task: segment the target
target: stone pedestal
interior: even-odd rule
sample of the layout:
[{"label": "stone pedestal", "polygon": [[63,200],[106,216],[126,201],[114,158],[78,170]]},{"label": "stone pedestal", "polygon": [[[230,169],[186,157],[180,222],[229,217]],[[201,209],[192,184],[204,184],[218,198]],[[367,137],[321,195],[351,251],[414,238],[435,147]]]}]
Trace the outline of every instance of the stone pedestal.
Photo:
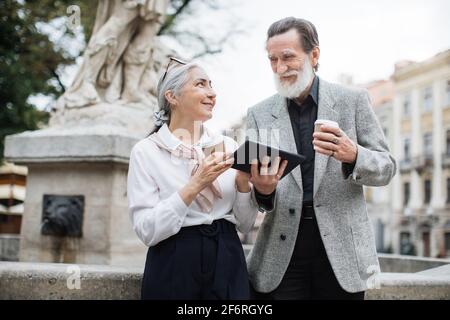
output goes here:
[{"label": "stone pedestal", "polygon": [[[143,267],[147,249],[139,240],[133,230],[129,219],[126,186],[128,162],[131,149],[136,142],[146,136],[153,126],[151,118],[154,106],[99,104],[81,109],[66,109],[52,115],[49,128],[12,135],[6,138],[5,155],[7,161],[28,166],[27,190],[24,208],[20,246],[20,261],[77,263],[84,264],[101,264]],[[42,235],[41,230],[43,210],[43,198],[45,194],[51,195],[84,196],[84,205],[82,229],[82,236],[77,238]]]}]

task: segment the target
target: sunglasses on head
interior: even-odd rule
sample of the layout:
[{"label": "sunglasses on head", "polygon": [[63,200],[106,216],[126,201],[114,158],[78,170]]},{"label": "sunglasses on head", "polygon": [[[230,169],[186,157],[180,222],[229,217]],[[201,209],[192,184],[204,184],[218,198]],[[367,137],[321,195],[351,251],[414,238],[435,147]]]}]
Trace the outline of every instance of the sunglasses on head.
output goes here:
[{"label": "sunglasses on head", "polygon": [[169,61],[166,68],[165,72],[162,78],[162,80],[163,82],[168,72],[169,68],[172,64],[174,62],[178,63],[182,65],[186,65],[188,63],[186,62],[174,57],[169,57]]}]

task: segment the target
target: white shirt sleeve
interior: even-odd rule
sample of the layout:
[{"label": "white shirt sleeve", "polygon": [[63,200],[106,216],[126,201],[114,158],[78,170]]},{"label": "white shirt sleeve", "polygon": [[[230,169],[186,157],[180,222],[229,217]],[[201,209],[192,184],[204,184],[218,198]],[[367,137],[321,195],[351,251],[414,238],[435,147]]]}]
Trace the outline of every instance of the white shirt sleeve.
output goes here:
[{"label": "white shirt sleeve", "polygon": [[[255,222],[257,216],[258,210],[258,206],[254,198],[251,196],[252,192],[251,190],[247,193],[243,193],[238,191],[235,184],[236,192],[236,196],[235,201],[233,205],[233,212],[236,219],[236,225],[238,230],[242,233],[246,233],[250,232]],[[233,140],[234,150],[238,148],[237,142]]]},{"label": "white shirt sleeve", "polygon": [[258,211],[258,207],[255,202],[251,195],[251,191],[247,193],[242,193],[236,190],[236,199],[233,205],[233,211],[236,219],[237,225],[237,229],[242,233],[246,233],[250,232],[255,222],[257,215]]},{"label": "white shirt sleeve", "polygon": [[134,230],[143,243],[148,246],[152,246],[169,237],[179,232],[188,211],[188,208],[180,196],[178,192],[174,192],[171,196],[163,200],[160,199],[158,186],[151,175],[147,157],[144,151],[136,147],[131,151],[129,166],[127,186],[127,191],[130,217]]}]

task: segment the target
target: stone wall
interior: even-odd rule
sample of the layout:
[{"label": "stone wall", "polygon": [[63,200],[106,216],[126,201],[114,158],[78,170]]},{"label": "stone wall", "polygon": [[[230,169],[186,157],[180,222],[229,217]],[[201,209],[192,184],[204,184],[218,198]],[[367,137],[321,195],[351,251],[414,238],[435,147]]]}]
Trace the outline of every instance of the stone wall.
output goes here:
[{"label": "stone wall", "polygon": [[139,299],[140,295],[140,290],[142,270],[138,269],[97,265],[77,265],[50,263],[4,262],[0,262],[0,299],[6,300],[15,299],[49,299],[53,300],[72,299],[87,299],[91,300],[100,299]]},{"label": "stone wall", "polygon": [[0,261],[18,261],[19,259],[20,236],[21,235],[17,235],[1,234],[0,237]]},{"label": "stone wall", "polygon": [[[38,263],[0,262],[0,299],[139,299],[142,274],[143,269],[92,265],[79,265]],[[382,273],[379,278],[380,282],[380,289],[369,290],[366,294],[366,299],[450,299],[450,263],[443,266],[416,273]]]}]

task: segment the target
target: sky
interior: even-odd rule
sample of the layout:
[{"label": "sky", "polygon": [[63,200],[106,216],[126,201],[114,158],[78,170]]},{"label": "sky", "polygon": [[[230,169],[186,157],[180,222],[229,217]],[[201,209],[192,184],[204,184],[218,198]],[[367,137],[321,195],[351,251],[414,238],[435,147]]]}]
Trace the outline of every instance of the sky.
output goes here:
[{"label": "sky", "polygon": [[315,25],[318,32],[321,50],[320,65],[318,76],[329,81],[338,82],[342,74],[352,75],[354,83],[360,84],[387,78],[393,73],[395,63],[401,60],[421,61],[450,48],[450,1],[446,0],[316,0],[312,1],[276,0],[241,0],[242,5],[233,7],[233,11],[248,27],[247,33],[234,40],[232,47],[225,47],[222,53],[201,60],[214,84],[217,94],[217,102],[212,120],[208,121],[208,126],[215,129],[223,129],[238,121],[252,105],[275,93],[272,74],[265,49],[266,32],[271,23],[287,16],[293,16],[309,20]]},{"label": "sky", "polygon": [[[366,83],[374,80],[388,78],[394,72],[394,64],[401,60],[409,60],[420,61],[431,57],[437,53],[450,48],[450,0],[312,0],[308,1],[298,0],[221,0],[225,9],[214,12],[206,11],[198,12],[193,22],[213,33],[226,27],[228,20],[236,21],[247,31],[225,44],[222,53],[197,60],[205,67],[217,93],[217,102],[212,119],[206,124],[211,128],[217,130],[224,129],[237,122],[245,115],[248,108],[275,93],[272,74],[265,49],[266,32],[271,23],[284,17],[291,16],[307,19],[315,25],[319,35],[321,54],[318,76],[329,81],[338,82],[342,74],[350,75],[356,84]],[[73,67],[65,71],[64,83],[70,84],[72,80],[70,75],[74,75]],[[37,97],[32,101],[42,104],[46,101],[44,97]],[[174,47],[181,52],[184,48]]]}]

